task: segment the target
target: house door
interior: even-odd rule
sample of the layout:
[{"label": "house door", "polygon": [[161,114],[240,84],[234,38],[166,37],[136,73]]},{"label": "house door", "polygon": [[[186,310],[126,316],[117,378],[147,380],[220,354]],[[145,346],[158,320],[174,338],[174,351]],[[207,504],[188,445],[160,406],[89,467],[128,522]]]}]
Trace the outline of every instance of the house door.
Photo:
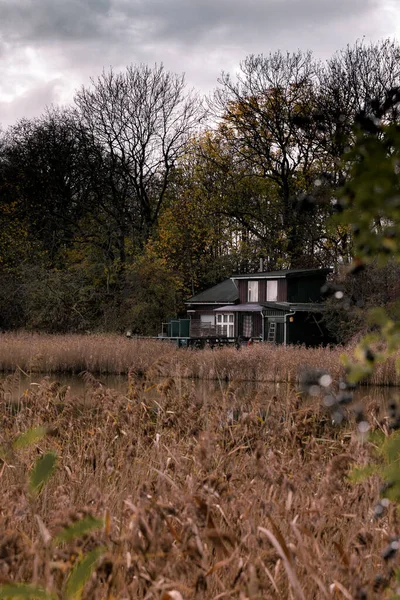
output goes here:
[{"label": "house door", "polygon": [[253,333],[253,320],[252,315],[247,314],[243,316],[243,319],[242,334],[244,338],[248,338],[252,337]]}]

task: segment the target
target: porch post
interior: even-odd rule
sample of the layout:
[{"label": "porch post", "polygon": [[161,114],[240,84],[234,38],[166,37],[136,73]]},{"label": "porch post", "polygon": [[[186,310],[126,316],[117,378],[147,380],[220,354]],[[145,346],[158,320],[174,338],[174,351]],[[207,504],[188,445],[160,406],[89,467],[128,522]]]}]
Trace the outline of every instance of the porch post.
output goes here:
[{"label": "porch post", "polygon": [[284,314],[284,344],[285,348],[287,344],[287,317],[290,316],[294,316],[295,314],[295,312],[292,312]]},{"label": "porch post", "polygon": [[287,339],[287,314],[284,314],[284,344],[285,348],[287,344],[286,337]]}]

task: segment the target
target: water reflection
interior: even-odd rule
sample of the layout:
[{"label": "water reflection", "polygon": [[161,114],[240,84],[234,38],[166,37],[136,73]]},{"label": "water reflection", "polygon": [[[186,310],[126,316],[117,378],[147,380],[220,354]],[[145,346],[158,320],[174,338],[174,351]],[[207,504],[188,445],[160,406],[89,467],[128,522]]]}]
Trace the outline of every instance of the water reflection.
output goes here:
[{"label": "water reflection", "polygon": [[[178,395],[190,392],[205,403],[209,402],[217,396],[233,397],[238,401],[243,398],[248,401],[257,396],[258,401],[270,401],[277,398],[281,399],[288,398],[293,391],[298,391],[292,384],[238,381],[228,383],[220,381],[208,380],[174,379],[175,390]],[[28,376],[22,373],[7,376],[0,374],[0,382],[3,382],[3,392],[8,400],[17,401],[30,390],[37,389],[44,384],[45,374],[35,374]],[[354,395],[354,403],[364,405],[372,402],[386,409],[389,403],[397,400],[399,393],[398,388],[369,386],[357,388]],[[85,396],[89,389],[83,378],[78,375],[63,375],[55,376],[54,374],[47,377],[47,382],[57,381],[64,389],[70,398]],[[99,383],[103,386],[124,393],[128,391],[128,380],[126,376],[105,375],[98,378]],[[150,398],[155,398],[158,394],[157,385],[149,385],[148,387],[144,386],[144,393]],[[162,379],[151,383],[160,383]]]}]

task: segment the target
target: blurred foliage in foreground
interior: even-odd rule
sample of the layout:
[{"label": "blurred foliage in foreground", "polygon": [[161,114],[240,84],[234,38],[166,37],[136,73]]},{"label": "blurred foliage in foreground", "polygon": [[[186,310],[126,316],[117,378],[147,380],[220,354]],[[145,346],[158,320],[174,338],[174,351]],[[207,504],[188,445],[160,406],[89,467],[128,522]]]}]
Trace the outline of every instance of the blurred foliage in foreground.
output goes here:
[{"label": "blurred foliage in foreground", "polygon": [[[339,221],[352,229],[354,241],[354,256],[351,272],[355,275],[367,271],[372,263],[384,268],[400,262],[399,236],[400,232],[400,203],[399,184],[400,162],[400,128],[398,124],[389,123],[386,118],[387,113],[398,107],[400,100],[400,89],[390,89],[383,100],[372,102],[369,110],[359,114],[356,143],[347,156],[350,173],[339,204]],[[350,477],[355,483],[378,473],[383,482],[380,491],[380,498],[374,509],[374,518],[379,519],[386,514],[391,501],[400,506],[400,439],[399,435],[400,421],[397,402],[391,401],[388,418],[380,422],[377,430],[370,434],[369,439],[376,451],[376,458],[368,465],[354,469]],[[352,358],[344,355],[343,360],[347,370],[347,379],[350,384],[357,384],[373,373],[377,364],[400,349],[400,322],[394,309],[391,314],[379,305],[369,311],[369,331],[359,342]],[[392,561],[398,555],[399,537],[394,533],[382,555],[385,561]],[[396,578],[392,598],[400,598],[399,589],[400,569],[396,570]],[[362,417],[358,428],[361,434],[360,424],[365,431],[365,422]],[[394,287],[398,285],[398,277],[394,277]],[[396,369],[400,370],[400,362],[397,358]],[[342,301],[347,302],[344,294]]]},{"label": "blurred foliage in foreground", "polygon": [[[342,224],[351,226],[354,238],[353,261],[350,271],[354,276],[364,271],[373,263],[381,267],[400,262],[400,251],[398,240],[400,233],[400,188],[399,184],[400,162],[400,125],[386,122],[385,115],[400,103],[400,89],[393,89],[388,91],[383,101],[371,102],[370,111],[359,113],[356,143],[347,156],[347,161],[350,166],[349,176],[338,205],[339,214],[338,219]],[[356,363],[348,363],[349,376],[352,383],[356,383],[373,372],[375,362],[382,360],[400,347],[400,324],[395,314],[389,315],[387,311],[377,306],[369,313],[370,332],[362,338],[356,350]],[[392,284],[397,285],[397,276]],[[344,303],[347,297],[343,296]]]}]

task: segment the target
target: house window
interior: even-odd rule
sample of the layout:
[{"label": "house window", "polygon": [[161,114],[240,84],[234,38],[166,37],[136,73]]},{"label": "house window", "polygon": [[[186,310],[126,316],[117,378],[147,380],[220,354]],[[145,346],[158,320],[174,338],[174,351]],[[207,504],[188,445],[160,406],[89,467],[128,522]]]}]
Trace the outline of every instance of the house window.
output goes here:
[{"label": "house window", "polygon": [[233,313],[217,313],[217,330],[219,335],[230,337],[234,337],[234,317]]},{"label": "house window", "polygon": [[211,335],[214,333],[213,329],[214,327],[215,319],[214,315],[207,315],[202,314],[201,316],[200,314],[200,330],[203,335]]},{"label": "house window", "polygon": [[206,326],[210,326],[214,325],[214,315],[201,314],[200,317],[201,324]]},{"label": "house window", "polygon": [[243,337],[248,338],[252,337],[252,315],[244,315],[243,320]]},{"label": "house window", "polygon": [[258,281],[248,281],[248,296],[247,301],[250,302],[258,302]]},{"label": "house window", "polygon": [[268,280],[267,283],[267,301],[275,302],[278,298],[278,281],[276,280]]}]

